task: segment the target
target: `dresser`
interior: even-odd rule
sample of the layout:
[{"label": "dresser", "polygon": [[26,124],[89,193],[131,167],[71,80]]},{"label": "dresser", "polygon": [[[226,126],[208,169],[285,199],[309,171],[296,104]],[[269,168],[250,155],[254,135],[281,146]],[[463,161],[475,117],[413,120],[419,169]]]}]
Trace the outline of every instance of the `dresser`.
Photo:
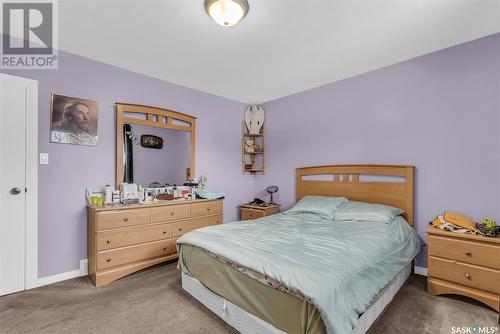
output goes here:
[{"label": "dresser", "polygon": [[178,257],[175,243],[177,239],[185,233],[198,228],[222,223],[223,200],[187,200],[185,201],[163,201],[159,204],[143,205],[88,206],[88,270],[90,279],[95,286],[99,287],[139,270]]},{"label": "dresser", "polygon": [[475,235],[448,232],[435,228],[428,228],[428,235],[429,252],[428,261],[428,293],[432,295],[449,294],[456,294],[470,297],[490,306],[498,312],[500,308],[500,238],[491,238]]},{"label": "dresser", "polygon": [[263,207],[264,206],[246,204],[244,205],[240,205],[240,219],[242,221],[255,219],[275,214],[280,212],[280,208],[279,204]]}]

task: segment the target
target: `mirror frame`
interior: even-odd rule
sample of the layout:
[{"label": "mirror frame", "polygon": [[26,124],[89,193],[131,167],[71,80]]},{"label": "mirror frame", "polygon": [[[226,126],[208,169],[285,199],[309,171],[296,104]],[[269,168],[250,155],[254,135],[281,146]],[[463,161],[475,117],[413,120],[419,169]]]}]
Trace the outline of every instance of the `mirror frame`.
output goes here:
[{"label": "mirror frame", "polygon": [[[196,117],[191,116],[186,114],[157,107],[142,105],[116,102],[116,187],[118,188],[122,182],[124,173],[123,162],[123,147],[124,143],[123,128],[124,124],[134,124],[185,131],[190,133],[190,170],[191,178],[195,179],[195,143]],[[143,118],[128,117],[126,113],[140,114]],[[173,121],[179,121],[188,125],[173,124]]]}]

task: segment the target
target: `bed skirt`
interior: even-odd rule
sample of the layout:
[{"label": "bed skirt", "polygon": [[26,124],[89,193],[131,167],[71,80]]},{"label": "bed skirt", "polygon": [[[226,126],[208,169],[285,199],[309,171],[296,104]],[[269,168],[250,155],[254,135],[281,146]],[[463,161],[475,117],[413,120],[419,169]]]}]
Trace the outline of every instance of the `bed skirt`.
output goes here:
[{"label": "bed skirt", "polygon": [[[277,334],[285,334],[282,330],[248,312],[231,302],[207,289],[200,281],[182,272],[182,288],[226,322],[241,333],[246,334],[262,333]],[[403,268],[379,294],[374,301],[359,318],[357,324],[350,334],[363,334],[367,332],[370,327],[380,315],[403,285],[411,273],[411,261]]]}]

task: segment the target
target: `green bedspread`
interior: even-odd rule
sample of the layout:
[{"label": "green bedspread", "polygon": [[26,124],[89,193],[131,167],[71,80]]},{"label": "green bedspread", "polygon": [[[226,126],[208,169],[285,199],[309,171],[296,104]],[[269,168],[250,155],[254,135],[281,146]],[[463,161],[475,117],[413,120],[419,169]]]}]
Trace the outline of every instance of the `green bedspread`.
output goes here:
[{"label": "green bedspread", "polygon": [[194,245],[237,264],[268,276],[309,299],[319,311],[329,333],[350,333],[360,315],[383,288],[403,267],[417,255],[423,243],[412,227],[399,216],[390,224],[367,222],[353,222],[327,221],[313,214],[302,214],[294,215],[279,214],[247,222],[237,222],[203,228],[187,233],[177,241],[179,248],[183,244]]}]

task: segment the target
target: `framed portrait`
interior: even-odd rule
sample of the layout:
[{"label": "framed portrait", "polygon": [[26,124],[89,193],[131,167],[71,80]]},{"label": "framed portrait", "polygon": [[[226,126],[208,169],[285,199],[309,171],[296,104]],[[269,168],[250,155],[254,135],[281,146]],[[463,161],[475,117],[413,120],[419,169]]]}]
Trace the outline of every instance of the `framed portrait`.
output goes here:
[{"label": "framed portrait", "polygon": [[90,100],[75,97],[71,97],[52,93],[51,114],[50,141],[54,143],[74,144],[77,145],[96,146],[98,141],[97,131],[98,119],[98,102]]}]

